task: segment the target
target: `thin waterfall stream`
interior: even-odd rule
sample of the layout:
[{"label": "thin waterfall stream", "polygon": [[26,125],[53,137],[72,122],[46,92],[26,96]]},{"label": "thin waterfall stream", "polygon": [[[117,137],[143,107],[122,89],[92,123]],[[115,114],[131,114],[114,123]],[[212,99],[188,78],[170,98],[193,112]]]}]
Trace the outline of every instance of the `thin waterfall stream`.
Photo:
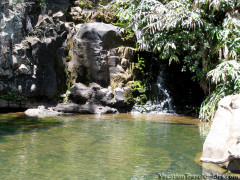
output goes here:
[{"label": "thin waterfall stream", "polygon": [[155,82],[151,83],[151,87],[152,99],[147,101],[147,102],[144,106],[140,105],[134,105],[132,112],[135,113],[135,112],[148,113],[158,114],[159,113],[169,113],[173,114],[176,113],[175,108],[172,102],[172,98],[170,94],[170,91],[166,84],[166,79],[167,73],[166,68],[165,66],[161,66]]}]

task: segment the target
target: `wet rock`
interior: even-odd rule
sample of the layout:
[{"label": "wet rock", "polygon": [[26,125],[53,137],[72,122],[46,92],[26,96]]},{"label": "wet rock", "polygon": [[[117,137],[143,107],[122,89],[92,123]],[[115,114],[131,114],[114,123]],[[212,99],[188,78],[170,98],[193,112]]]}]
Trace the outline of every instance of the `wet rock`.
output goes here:
[{"label": "wet rock", "polygon": [[106,88],[105,88],[98,90],[95,95],[95,98],[100,101],[106,97],[106,96],[109,92],[110,91]]},{"label": "wet rock", "polygon": [[112,100],[113,106],[121,108],[123,107],[127,107],[127,102],[124,95],[126,91],[127,91],[131,88],[129,87],[122,88],[118,87],[119,88],[115,88],[114,91],[115,97],[113,102]]},{"label": "wet rock", "polygon": [[125,101],[124,94],[124,89],[123,88],[119,88],[119,87],[115,89],[114,90],[116,94],[116,101],[119,102],[124,102]]},{"label": "wet rock", "polygon": [[92,82],[94,83],[90,83],[89,85],[89,89],[90,88],[96,91],[101,89],[102,88],[99,84]]},{"label": "wet rock", "polygon": [[63,12],[61,11],[58,12],[54,14],[53,15],[53,19],[56,20],[61,21],[65,21],[65,16]]},{"label": "wet rock", "polygon": [[65,113],[72,113],[89,114],[102,114],[115,113],[119,112],[114,108],[110,108],[112,107],[105,106],[94,104],[89,103],[87,104],[82,105],[78,104],[70,103],[66,103],[68,104],[59,104],[56,108],[55,106],[54,110],[57,111]]},{"label": "wet rock", "polygon": [[76,85],[75,83],[71,89],[71,93],[70,96],[72,96],[73,101],[76,102],[81,103],[85,103],[89,100],[90,100],[94,91],[94,90],[88,87],[81,83],[76,83]]},{"label": "wet rock", "polygon": [[104,93],[104,98],[102,95],[101,102],[101,103],[112,106],[115,106],[113,105],[117,102],[116,101],[114,98],[114,94],[112,89],[109,85],[108,89],[104,89],[102,90],[103,92],[101,93]]},{"label": "wet rock", "polygon": [[3,69],[1,67],[0,70],[0,77],[6,76],[5,75],[5,73]]},{"label": "wet rock", "polygon": [[18,74],[19,72],[19,75],[26,75],[31,74],[30,67],[28,66],[29,67],[25,66],[27,65],[21,64],[17,71]]},{"label": "wet rock", "polygon": [[112,77],[118,74],[124,73],[126,71],[119,65],[115,66],[117,67],[111,67],[110,70],[110,74]]}]

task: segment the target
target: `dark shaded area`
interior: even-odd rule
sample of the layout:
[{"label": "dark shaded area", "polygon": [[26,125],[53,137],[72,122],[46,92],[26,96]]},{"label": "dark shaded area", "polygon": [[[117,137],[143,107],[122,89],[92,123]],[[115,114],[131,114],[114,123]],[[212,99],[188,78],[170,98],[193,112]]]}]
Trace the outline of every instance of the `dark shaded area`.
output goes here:
[{"label": "dark shaded area", "polygon": [[182,62],[177,63],[173,62],[169,65],[169,61],[165,60],[160,60],[157,56],[152,53],[148,52],[139,52],[139,56],[145,60],[144,76],[146,77],[141,77],[141,74],[139,79],[146,81],[147,89],[146,94],[148,99],[161,101],[162,95],[158,88],[156,84],[159,73],[162,72],[164,81],[162,85],[165,90],[166,88],[169,94],[172,99],[172,104],[176,113],[187,115],[195,115],[197,110],[200,106],[204,98],[204,93],[200,86],[198,82],[192,80],[193,74],[189,71],[182,72],[182,66],[183,66]]},{"label": "dark shaded area", "polygon": [[191,110],[191,108],[196,107],[200,107],[201,104],[204,99],[205,95],[198,82],[192,80],[193,75],[190,71],[182,72],[182,65],[181,63],[177,64],[176,63],[172,63],[169,67],[166,63],[166,85],[172,98],[173,104],[176,108],[177,111],[184,112]]},{"label": "dark shaded area", "polygon": [[230,161],[227,168],[230,172],[234,173],[238,173],[239,174],[240,172],[239,168],[240,164],[240,160],[238,159],[232,159],[234,160],[230,160]]},{"label": "dark shaded area", "polygon": [[30,131],[38,129],[43,129],[50,128],[54,126],[57,126],[62,124],[63,123],[53,118],[39,118],[27,117],[23,114],[24,115],[8,114],[0,114],[0,142],[3,141],[2,136],[8,135],[11,134],[16,134],[22,132]]},{"label": "dark shaded area", "polygon": [[190,125],[194,125],[193,126],[196,124],[184,123],[175,123],[161,122],[150,122],[153,123],[159,124],[170,125],[188,125],[186,126]]},{"label": "dark shaded area", "polygon": [[27,108],[18,108],[4,107],[6,108],[2,107],[1,106],[0,113],[4,113],[17,112],[23,112],[27,110]]}]

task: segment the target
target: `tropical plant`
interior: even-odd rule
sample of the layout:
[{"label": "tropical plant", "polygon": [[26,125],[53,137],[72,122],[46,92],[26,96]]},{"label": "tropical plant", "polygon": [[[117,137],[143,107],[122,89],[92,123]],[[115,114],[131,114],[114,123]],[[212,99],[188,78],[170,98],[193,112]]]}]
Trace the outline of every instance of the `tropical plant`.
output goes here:
[{"label": "tropical plant", "polygon": [[207,75],[210,80],[215,87],[214,88],[213,92],[210,93],[210,94],[205,100],[202,104],[200,110],[200,116],[201,120],[206,121],[213,119],[215,112],[216,111],[218,106],[218,102],[224,97],[228,95],[232,95],[240,93],[240,63],[234,60],[230,61],[226,61],[220,64],[214,69],[210,71]]},{"label": "tropical plant", "polygon": [[87,8],[88,9],[92,9],[93,7],[92,1],[88,0],[80,0],[78,3],[79,7],[83,8],[83,9]]},{"label": "tropical plant", "polygon": [[[215,68],[219,64],[224,61],[234,60],[238,61],[240,58],[240,17],[239,13],[240,9],[240,2],[236,0],[151,0],[115,0],[114,2],[121,21],[128,23],[129,27],[135,32],[140,50],[144,50],[151,51],[159,55],[159,59],[164,60],[168,60],[170,64],[173,61],[178,62],[182,59],[183,63],[182,71],[188,70],[195,74],[193,79],[198,81],[206,94],[209,93],[209,80],[207,77],[208,72]],[[209,94],[209,96],[203,104],[202,108],[207,101],[211,101],[212,94]],[[216,92],[218,86],[214,86]],[[222,91],[228,91],[228,88]]]},{"label": "tropical plant", "polygon": [[40,0],[40,4],[41,8],[43,8],[47,5],[46,4],[45,0]]},{"label": "tropical plant", "polygon": [[0,99],[2,99],[10,101],[17,101],[15,102],[22,101],[26,101],[27,99],[27,98],[21,95],[16,93],[12,90],[4,94],[0,95]]}]

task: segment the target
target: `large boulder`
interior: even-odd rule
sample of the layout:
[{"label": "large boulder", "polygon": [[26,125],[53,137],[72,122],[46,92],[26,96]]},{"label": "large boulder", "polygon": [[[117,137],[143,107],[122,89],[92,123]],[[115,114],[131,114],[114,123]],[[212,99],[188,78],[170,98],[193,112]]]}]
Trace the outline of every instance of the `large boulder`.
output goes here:
[{"label": "large boulder", "polygon": [[204,143],[203,148],[203,154],[200,161],[207,162],[216,163],[232,172],[240,172],[240,95],[234,95],[232,96],[228,96],[224,98],[219,102],[218,109],[216,113],[209,133]]},{"label": "large boulder", "polygon": [[68,64],[68,69],[75,75],[77,83],[80,79],[82,83],[93,82],[99,83],[101,86],[106,87],[110,84],[109,68],[108,61],[108,51],[110,48],[114,48],[118,47],[121,43],[121,34],[123,29],[116,26],[110,24],[98,23],[89,23],[85,24],[81,24],[76,27],[76,32],[72,32],[73,37],[70,40],[70,54],[71,60]]},{"label": "large boulder", "polygon": [[116,75],[120,73],[124,74],[128,70],[130,69],[131,62],[135,54],[134,48],[124,46],[123,38],[124,36],[124,29],[120,28],[120,27],[109,24],[94,22],[96,23],[89,23],[77,25],[72,31],[68,39],[69,48],[70,48],[67,65],[69,71],[75,79],[75,83],[80,82],[86,84],[90,82],[95,82],[99,84],[103,87],[107,87],[110,85],[110,81],[111,77]]}]

